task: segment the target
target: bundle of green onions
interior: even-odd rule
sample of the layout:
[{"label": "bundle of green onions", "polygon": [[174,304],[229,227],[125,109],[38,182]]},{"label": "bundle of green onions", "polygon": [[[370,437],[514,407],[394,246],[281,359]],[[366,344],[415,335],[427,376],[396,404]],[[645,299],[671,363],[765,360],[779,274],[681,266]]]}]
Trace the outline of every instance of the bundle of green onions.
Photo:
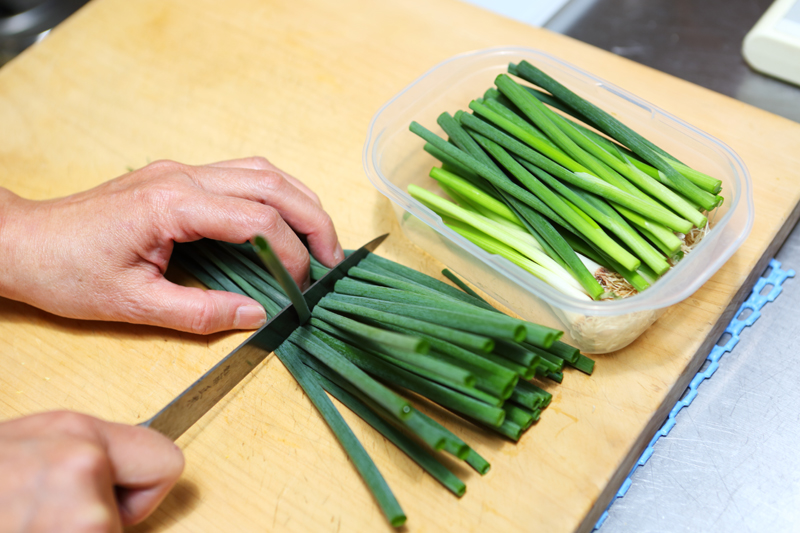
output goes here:
[{"label": "bundle of green onions", "polygon": [[708,214],[721,204],[721,181],[687,167],[601,109],[583,99],[526,61],[509,65],[509,73],[538,87],[528,86],[503,73],[495,78],[495,87],[468,105],[472,113],[459,111],[453,116],[445,112],[437,119],[449,142],[413,121],[409,129],[427,141],[424,150],[442,162],[441,168],[433,168],[430,173],[451,201],[414,184],[408,187],[409,194],[439,215],[447,226],[484,250],[502,256],[567,295],[586,300],[625,298],[648,288],[696,245],[708,230]]},{"label": "bundle of green onions", "polygon": [[[451,492],[461,497],[467,486],[437,458],[442,452],[464,461],[483,476],[491,465],[459,437],[419,410],[401,392],[412,391],[421,403],[429,400],[479,426],[515,441],[536,421],[553,396],[530,380],[539,377],[561,382],[565,365],[590,374],[595,363],[558,339],[563,332],[507,316],[489,305],[451,273],[445,272],[463,291],[446,283],[370,253],[313,308],[310,319],[294,331],[275,352],[302,387],[340,441],[392,526],[403,525],[406,517],[388,485],[325,391],[345,405],[397,446]],[[300,314],[304,303],[295,301],[299,292],[268,245],[257,239],[257,253],[250,246],[208,241],[177,245],[173,256],[177,264],[209,288],[246,294],[262,304],[271,318],[292,301]],[[312,280],[320,279],[328,270],[312,258]],[[260,265],[262,258],[273,275]]]}]

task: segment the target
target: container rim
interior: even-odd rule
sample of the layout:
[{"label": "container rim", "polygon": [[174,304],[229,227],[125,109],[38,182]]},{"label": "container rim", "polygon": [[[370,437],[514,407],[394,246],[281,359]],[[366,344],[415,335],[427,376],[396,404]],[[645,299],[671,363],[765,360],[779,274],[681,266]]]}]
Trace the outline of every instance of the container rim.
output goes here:
[{"label": "container rim", "polygon": [[[500,275],[529,290],[548,304],[569,312],[601,316],[613,316],[668,307],[687,298],[703,285],[740,247],[752,229],[754,217],[751,179],[745,164],[733,150],[723,142],[647,101],[603,79],[545,52],[533,48],[512,46],[482,49],[461,53],[436,64],[395,95],[378,110],[370,122],[362,156],[365,172],[369,180],[377,190],[409,213],[413,209],[427,216],[416,216],[441,235],[453,242]],[[729,209],[711,230],[710,235],[698,244],[693,253],[681,261],[650,288],[630,298],[610,301],[584,301],[564,294],[501,257],[485,251],[444,225],[440,217],[389,181],[383,174],[376,163],[380,159],[376,151],[384,130],[377,131],[378,124],[385,111],[427,78],[445,66],[491,56],[506,56],[508,61],[535,58],[540,58],[557,64],[559,68],[598,84],[616,96],[650,109],[652,113],[680,126],[712,145],[725,156],[733,171],[732,180],[741,192],[727,201],[731,202]],[[746,215],[745,225],[728,245],[709,264],[701,276],[694,278],[676,291],[669,282],[687,268],[699,252],[715,243],[727,228],[734,214],[743,209]],[[417,102],[420,97],[407,105]]]}]

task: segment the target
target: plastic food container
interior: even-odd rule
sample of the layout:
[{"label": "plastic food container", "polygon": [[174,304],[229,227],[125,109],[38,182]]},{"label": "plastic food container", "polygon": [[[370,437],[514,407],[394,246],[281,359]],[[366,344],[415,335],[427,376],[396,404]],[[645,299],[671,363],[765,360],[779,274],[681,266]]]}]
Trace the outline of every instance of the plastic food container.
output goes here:
[{"label": "plastic food container", "polygon": [[[606,353],[622,348],[637,338],[670,306],[690,296],[728,260],[750,233],[754,216],[750,176],[741,158],[722,142],[643,100],[599,78],[543,52],[526,48],[495,48],[459,55],[437,65],[408,86],[381,108],[371,122],[363,153],[364,168],[372,184],[392,201],[402,230],[410,240],[445,264],[452,270],[525,319],[563,329],[569,336],[565,340],[587,353]],[[697,247],[648,290],[623,300],[584,302],[565,295],[503,258],[486,252],[445,226],[439,216],[412,198],[405,190],[412,183],[440,193],[438,186],[428,175],[430,168],[440,163],[423,150],[424,141],[407,130],[412,119],[443,136],[435,120],[441,112],[468,108],[468,103],[491,87],[497,74],[506,72],[508,63],[526,59],[578,94],[606,110],[686,164],[722,180],[725,202],[709,215],[711,230]]]}]

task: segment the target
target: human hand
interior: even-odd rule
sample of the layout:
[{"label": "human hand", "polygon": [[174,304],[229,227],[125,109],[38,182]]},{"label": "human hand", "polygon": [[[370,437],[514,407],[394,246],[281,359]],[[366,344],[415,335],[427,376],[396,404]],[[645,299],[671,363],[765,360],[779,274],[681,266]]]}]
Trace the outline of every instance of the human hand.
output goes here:
[{"label": "human hand", "polygon": [[184,467],[183,453],[169,440],[152,429],[107,422],[88,416],[65,411],[38,414],[0,423],[0,532],[121,532],[122,526],[140,523],[157,507],[178,479]]},{"label": "human hand", "polygon": [[160,326],[202,334],[232,329],[254,329],[266,322],[265,310],[255,301],[239,294],[178,286],[164,279],[174,242],[188,242],[206,238],[242,244],[257,234],[264,234],[301,288],[309,284],[309,255],[296,234],[306,235],[312,254],[328,267],[345,258],[331,220],[312,191],[262,158],[251,158],[194,167],[167,161],[156,162],[87,191],[59,199],[38,202],[26,200],[0,188],[0,296],[22,301],[53,313],[72,318],[119,321]]}]

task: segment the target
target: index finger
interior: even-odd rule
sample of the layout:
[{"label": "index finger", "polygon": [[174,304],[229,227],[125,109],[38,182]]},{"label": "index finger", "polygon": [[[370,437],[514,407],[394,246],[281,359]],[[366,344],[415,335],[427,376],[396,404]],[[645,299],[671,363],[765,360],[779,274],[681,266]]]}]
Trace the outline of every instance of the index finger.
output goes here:
[{"label": "index finger", "polygon": [[315,203],[321,207],[321,202],[317,194],[314,192],[300,180],[287,173],[271,163],[266,158],[257,156],[229,160],[212,163],[204,166],[223,168],[236,168],[256,170],[269,170],[277,173],[281,175],[299,190],[304,193]]},{"label": "index finger", "polygon": [[249,200],[273,207],[296,232],[307,236],[309,245],[314,256],[326,266],[332,267],[343,259],[343,253],[332,221],[327,213],[280,174],[272,171],[229,168],[190,167],[189,173],[197,184],[205,190],[216,195],[236,197]]}]

